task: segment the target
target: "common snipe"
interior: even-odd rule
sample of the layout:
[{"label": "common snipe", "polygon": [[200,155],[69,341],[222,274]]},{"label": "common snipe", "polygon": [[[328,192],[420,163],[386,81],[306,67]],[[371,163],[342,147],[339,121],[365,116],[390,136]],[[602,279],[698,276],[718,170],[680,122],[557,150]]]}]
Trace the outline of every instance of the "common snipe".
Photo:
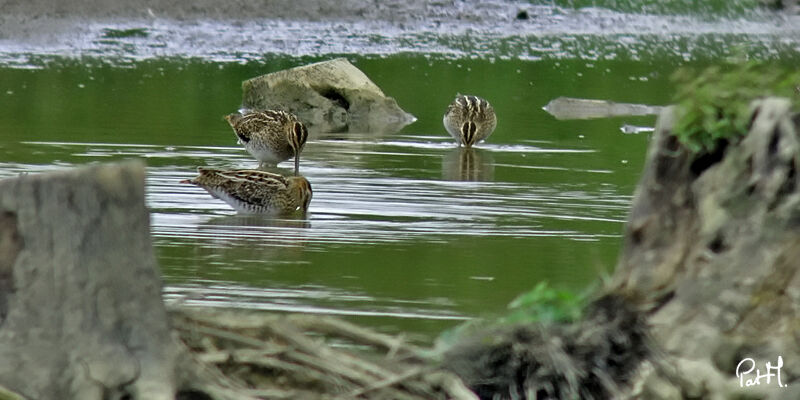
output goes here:
[{"label": "common snipe", "polygon": [[455,99],[448,107],[443,118],[443,124],[450,135],[461,145],[469,147],[489,137],[496,127],[496,116],[493,108],[486,100],[476,96],[468,95],[458,95]]},{"label": "common snipe", "polygon": [[261,111],[248,111],[244,113],[237,113],[226,115],[225,118],[232,128],[245,149],[257,159],[262,167],[266,164],[275,164],[293,157],[295,162],[295,175],[299,174],[299,155],[303,148],[309,134],[303,123],[292,114],[283,111],[263,110]]},{"label": "common snipe", "polygon": [[294,176],[286,177],[277,174],[256,170],[219,170],[200,167],[198,171],[199,175],[195,178],[181,181],[181,183],[187,183],[199,186],[207,190],[213,197],[223,200],[240,213],[262,213],[274,215],[291,214],[297,212],[306,213],[312,197],[312,191],[311,186],[307,179],[301,176]]}]

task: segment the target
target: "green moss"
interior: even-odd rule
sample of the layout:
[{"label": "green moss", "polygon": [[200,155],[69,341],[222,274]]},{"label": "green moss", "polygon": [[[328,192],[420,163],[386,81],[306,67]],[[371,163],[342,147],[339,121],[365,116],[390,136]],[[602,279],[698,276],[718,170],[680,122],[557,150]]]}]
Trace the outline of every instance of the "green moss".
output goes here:
[{"label": "green moss", "polygon": [[672,132],[686,148],[694,152],[713,152],[722,139],[734,143],[747,133],[751,116],[750,104],[753,100],[769,96],[778,96],[793,99],[797,104],[797,91],[800,86],[800,70],[789,69],[761,63],[749,62],[745,63],[721,65],[709,67],[699,72],[690,68],[682,68],[673,73],[672,80],[676,88],[675,102],[677,106],[677,119]]}]

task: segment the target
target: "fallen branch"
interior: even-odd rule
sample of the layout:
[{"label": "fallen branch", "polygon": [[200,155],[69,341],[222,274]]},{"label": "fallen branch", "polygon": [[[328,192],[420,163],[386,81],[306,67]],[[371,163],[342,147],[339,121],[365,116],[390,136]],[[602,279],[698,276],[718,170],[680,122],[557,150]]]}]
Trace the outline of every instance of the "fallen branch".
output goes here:
[{"label": "fallen branch", "polygon": [[[172,309],[173,318],[180,334],[199,362],[209,364],[235,381],[248,383],[241,393],[259,397],[264,393],[275,395],[267,398],[345,398],[414,400],[435,399],[475,400],[474,396],[452,374],[441,372],[420,362],[424,351],[401,340],[367,330],[330,317],[311,317],[307,315],[281,315],[229,310],[201,310],[189,308]],[[370,348],[369,356],[328,345],[328,340],[341,344],[343,340],[354,344],[354,348]],[[406,356],[406,360],[396,358],[395,351]],[[215,387],[217,393],[226,392]]]}]

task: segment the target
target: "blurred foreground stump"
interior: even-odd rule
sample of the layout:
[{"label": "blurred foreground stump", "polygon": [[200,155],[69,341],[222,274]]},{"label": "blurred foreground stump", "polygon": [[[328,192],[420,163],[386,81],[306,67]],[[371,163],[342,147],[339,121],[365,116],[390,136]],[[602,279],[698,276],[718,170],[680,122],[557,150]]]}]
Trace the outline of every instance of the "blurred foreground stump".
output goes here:
[{"label": "blurred foreground stump", "polygon": [[[713,153],[691,153],[671,133],[676,111],[670,107],[661,114],[650,147],[644,172],[636,191],[624,237],[624,248],[613,278],[613,291],[623,294],[647,313],[655,341],[662,347],[673,370],[650,370],[644,374],[643,398],[737,398],[800,399],[800,194],[798,116],[787,99],[770,98],[754,102],[754,112],[748,134],[738,142],[730,143],[723,140]],[[763,375],[766,371],[766,361],[777,366],[779,355],[783,362],[780,388],[776,379],[762,379],[758,385],[743,388],[735,375],[737,366],[744,358],[751,358]],[[755,369],[744,380],[757,378]]]},{"label": "blurred foreground stump", "polygon": [[149,215],[144,203],[144,165],[138,161],[119,164],[106,164],[64,172],[22,176],[0,181],[0,384],[31,399],[174,399],[174,369],[176,353],[161,296],[161,283],[150,238]]},{"label": "blurred foreground stump", "polygon": [[393,98],[387,96],[361,71],[344,58],[340,58],[279,71],[243,81],[243,107],[249,109],[277,109],[294,113],[312,132],[381,132],[392,133],[417,120],[414,116],[401,109]]}]

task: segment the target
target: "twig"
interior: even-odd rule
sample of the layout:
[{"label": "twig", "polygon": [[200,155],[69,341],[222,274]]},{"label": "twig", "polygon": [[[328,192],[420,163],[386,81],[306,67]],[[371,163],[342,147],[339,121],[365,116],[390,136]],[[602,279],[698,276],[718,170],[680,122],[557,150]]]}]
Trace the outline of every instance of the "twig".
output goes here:
[{"label": "twig", "polygon": [[393,376],[365,387],[355,390],[347,394],[338,396],[335,400],[342,400],[355,398],[367,393],[373,391],[389,387],[406,380],[418,375],[428,370],[429,369],[417,368],[413,368],[401,374]]},{"label": "twig", "polygon": [[187,329],[195,330],[200,333],[239,343],[250,347],[261,348],[266,348],[270,346],[269,343],[255,338],[230,331],[209,326],[201,325],[198,324]]},{"label": "twig", "polygon": [[452,374],[453,373],[439,371],[426,376],[426,380],[431,383],[442,388],[442,390],[446,393],[449,400],[479,400],[478,396],[466,387],[461,379]]},{"label": "twig", "polygon": [[394,337],[369,330],[339,319],[315,316],[312,318],[306,315],[291,315],[288,318],[300,327],[317,331],[323,333],[339,335],[354,341],[383,348],[390,352],[393,350],[406,352],[411,354],[418,358],[423,359],[427,358],[425,350]]},{"label": "twig", "polygon": [[[218,382],[204,382],[193,379],[195,386],[220,399],[255,398],[289,399],[293,398],[330,399],[334,393],[337,400],[357,398],[402,400],[424,400],[441,396],[455,400],[474,400],[478,398],[456,377],[431,367],[425,350],[401,339],[369,330],[335,318],[303,315],[277,316],[235,311],[175,309],[173,317],[185,343],[196,343],[195,349],[206,347],[202,343],[223,342],[230,350],[220,350],[211,345],[208,350],[193,353],[198,366],[218,372],[222,379]],[[366,345],[375,350],[385,350],[382,363],[365,359],[349,351],[332,347],[323,340],[312,338],[308,334],[320,334],[328,338],[341,338],[357,345]],[[247,382],[247,387],[255,384],[256,388],[233,387],[234,382]],[[285,382],[276,380],[278,376],[289,378]],[[424,366],[415,366],[407,360],[413,361]]]}]

